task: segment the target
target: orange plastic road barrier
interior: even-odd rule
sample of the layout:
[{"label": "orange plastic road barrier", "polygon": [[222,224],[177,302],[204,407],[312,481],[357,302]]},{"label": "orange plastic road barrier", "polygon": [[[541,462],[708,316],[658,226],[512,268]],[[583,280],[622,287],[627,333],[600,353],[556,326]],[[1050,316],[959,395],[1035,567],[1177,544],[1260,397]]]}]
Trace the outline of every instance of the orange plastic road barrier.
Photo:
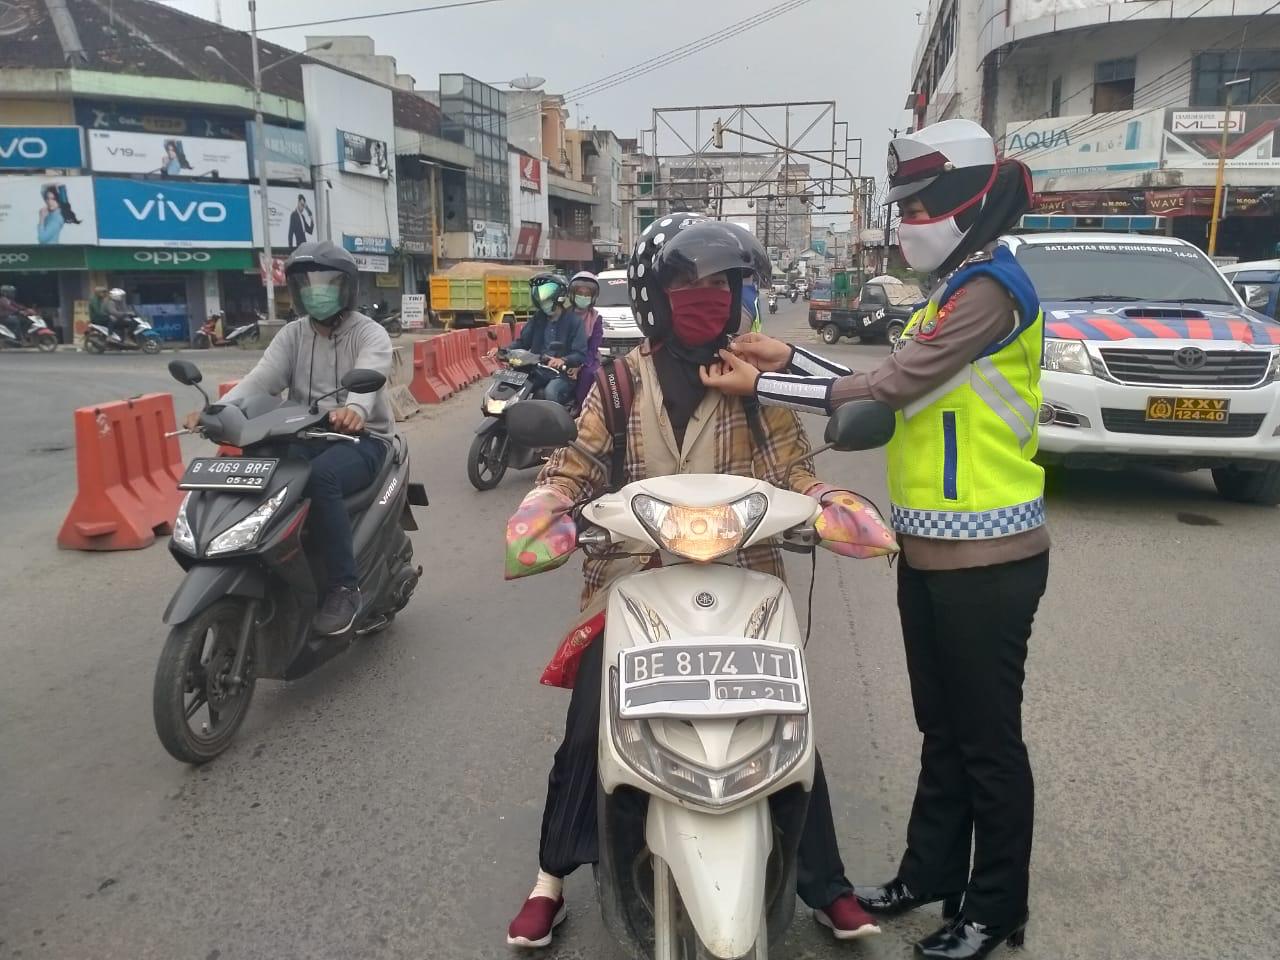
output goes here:
[{"label": "orange plastic road barrier", "polygon": [[497,329],[498,337],[498,345],[501,347],[509,347],[514,341],[514,330],[511,324],[504,323],[499,325]]},{"label": "orange plastic road barrier", "polygon": [[414,347],[414,374],[408,389],[420,403],[440,403],[455,392],[443,373],[442,337],[435,337],[416,341]]},{"label": "orange plastic road barrier", "polygon": [[456,390],[460,390],[473,381],[471,375],[465,364],[464,349],[468,341],[465,331],[453,331],[444,335],[442,339],[445,352],[446,362],[445,370],[451,384]]},{"label": "orange plastic road barrier", "polygon": [[177,438],[165,435],[177,431],[172,395],[150,394],[133,399],[77,409],[74,413],[78,492],[56,538],[61,548],[85,550],[120,550],[145,548],[159,535],[169,534],[183,495],[176,487],[184,468]]},{"label": "orange plastic road barrier", "polygon": [[463,367],[468,377],[469,382],[478,381],[486,375],[485,370],[477,358],[475,334],[482,331],[474,329],[467,329],[458,332],[461,342]]}]

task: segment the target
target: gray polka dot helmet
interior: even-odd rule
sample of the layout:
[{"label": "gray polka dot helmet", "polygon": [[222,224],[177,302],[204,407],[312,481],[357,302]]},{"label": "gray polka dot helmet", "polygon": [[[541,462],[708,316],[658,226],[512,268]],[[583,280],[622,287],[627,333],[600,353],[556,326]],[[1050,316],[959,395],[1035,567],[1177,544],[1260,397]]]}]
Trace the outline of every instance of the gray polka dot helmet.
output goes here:
[{"label": "gray polka dot helmet", "polygon": [[767,285],[773,273],[766,252],[750,231],[738,225],[712,219],[693,212],[674,212],[656,219],[645,229],[632,255],[628,272],[630,300],[642,332],[651,340],[664,341],[671,329],[670,308],[666,290],[678,283],[689,283],[717,273],[729,272],[734,298],[730,312],[726,317],[726,334],[735,333],[741,322],[741,293],[743,276],[754,274],[759,285]]}]

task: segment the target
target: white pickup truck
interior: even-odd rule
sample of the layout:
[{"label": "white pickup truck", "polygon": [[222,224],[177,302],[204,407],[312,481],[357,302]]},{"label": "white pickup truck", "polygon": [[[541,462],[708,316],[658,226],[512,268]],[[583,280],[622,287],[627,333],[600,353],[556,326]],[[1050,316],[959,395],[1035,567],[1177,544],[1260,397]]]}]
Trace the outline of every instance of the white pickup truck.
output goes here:
[{"label": "white pickup truck", "polygon": [[1249,309],[1208,258],[1194,246],[1175,238],[1078,232],[1011,236],[1002,239],[1034,281],[1046,319],[1038,459],[1060,465],[1110,468],[1144,464],[1179,470],[1211,469],[1219,493],[1229,500],[1272,505],[1280,503],[1280,325]]}]

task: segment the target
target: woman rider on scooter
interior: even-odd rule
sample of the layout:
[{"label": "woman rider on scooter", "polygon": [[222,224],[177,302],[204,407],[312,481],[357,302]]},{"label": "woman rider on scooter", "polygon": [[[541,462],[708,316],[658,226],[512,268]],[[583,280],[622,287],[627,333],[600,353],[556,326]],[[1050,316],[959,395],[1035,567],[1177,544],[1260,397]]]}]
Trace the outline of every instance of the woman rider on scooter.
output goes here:
[{"label": "woman rider on scooter", "polygon": [[[701,384],[700,367],[716,362],[717,350],[742,329],[741,293],[744,275],[754,272],[764,285],[772,272],[764,248],[744,229],[694,214],[674,214],[654,222],[638,245],[630,267],[631,299],[647,342],[619,361],[618,375],[631,378],[631,409],[624,412],[627,447],[615,485],[679,473],[716,473],[760,478],[829,503],[830,498],[855,496],[819,483],[813,475],[808,442],[798,417],[788,410],[745,403]],[[564,918],[563,879],[580,865],[597,861],[597,752],[603,612],[610,582],[655,560],[656,556],[618,560],[585,559],[581,616],[543,675],[543,684],[573,688],[563,738],[550,773],[539,848],[540,867],[534,887],[508,930],[508,944],[524,948],[550,945],[555,927]],[[607,465],[613,455],[613,440],[599,387],[591,392],[578,422],[578,443],[555,453],[508,526],[508,579],[526,574],[530,557],[552,557],[538,568],[544,570],[568,559],[574,545],[572,506],[605,491],[609,479],[577,446]],[[798,893],[838,940],[877,934],[880,930],[858,904],[841,862],[826,783],[819,760],[799,851]],[[839,550],[853,556],[877,556],[897,552],[892,536],[869,503],[852,515],[865,521]],[[776,545],[764,544],[741,551],[737,559],[742,566],[784,577],[781,554]]]}]

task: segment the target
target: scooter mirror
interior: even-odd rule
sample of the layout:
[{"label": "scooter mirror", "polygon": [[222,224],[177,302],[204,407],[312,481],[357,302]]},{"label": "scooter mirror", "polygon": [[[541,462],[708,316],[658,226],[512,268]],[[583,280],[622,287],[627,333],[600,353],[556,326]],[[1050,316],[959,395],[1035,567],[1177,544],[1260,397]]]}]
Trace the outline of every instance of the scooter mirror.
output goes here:
[{"label": "scooter mirror", "polygon": [[170,375],[178,382],[184,385],[191,386],[198,384],[202,381],[202,375],[198,367],[193,363],[186,360],[176,359],[167,364]]},{"label": "scooter mirror", "polygon": [[509,406],[505,413],[507,430],[510,437],[522,446],[537,448],[559,447],[572,443],[577,437],[576,425],[565,407],[558,403],[544,400],[527,400]]},{"label": "scooter mirror", "polygon": [[354,368],[346,373],[341,380],[342,387],[351,392],[358,393],[373,393],[384,387],[387,378],[381,373],[375,370],[360,368]]},{"label": "scooter mirror", "polygon": [[825,441],[835,449],[844,452],[873,449],[886,445],[893,437],[896,425],[894,411],[884,403],[872,400],[850,402],[840,406],[829,420],[825,433]]}]

